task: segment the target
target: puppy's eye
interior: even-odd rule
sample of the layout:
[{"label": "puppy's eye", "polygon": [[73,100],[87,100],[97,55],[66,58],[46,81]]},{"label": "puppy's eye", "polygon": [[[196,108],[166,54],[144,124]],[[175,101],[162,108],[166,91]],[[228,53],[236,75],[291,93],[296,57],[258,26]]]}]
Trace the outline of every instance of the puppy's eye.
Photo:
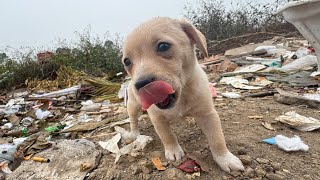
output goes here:
[{"label": "puppy's eye", "polygon": [[123,62],[124,62],[124,65],[128,67],[129,66],[132,64],[131,60],[129,58],[125,58]]},{"label": "puppy's eye", "polygon": [[169,50],[171,46],[171,44],[164,42],[162,42],[158,44],[157,51],[160,52],[165,52]]}]

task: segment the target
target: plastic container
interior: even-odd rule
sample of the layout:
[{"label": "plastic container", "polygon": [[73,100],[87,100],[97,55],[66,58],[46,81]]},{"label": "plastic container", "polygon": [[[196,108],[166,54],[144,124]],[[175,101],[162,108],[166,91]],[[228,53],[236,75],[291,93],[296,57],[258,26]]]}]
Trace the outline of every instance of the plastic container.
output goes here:
[{"label": "plastic container", "polygon": [[290,2],[284,6],[280,8],[277,12],[277,14],[282,14],[287,21],[293,24],[306,39],[313,47],[315,50],[317,54],[318,71],[320,71],[320,28],[319,24],[320,16],[320,0],[310,0],[306,1],[298,1]]}]

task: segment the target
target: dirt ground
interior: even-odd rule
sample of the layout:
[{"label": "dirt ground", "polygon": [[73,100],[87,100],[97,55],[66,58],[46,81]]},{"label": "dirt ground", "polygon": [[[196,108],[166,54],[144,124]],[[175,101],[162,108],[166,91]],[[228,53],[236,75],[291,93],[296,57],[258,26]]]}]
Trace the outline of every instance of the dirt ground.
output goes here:
[{"label": "dirt ground", "polygon": [[[295,111],[300,114],[306,116],[310,116],[320,120],[320,111],[316,109],[312,109],[304,107],[292,106],[285,105],[275,102],[272,97],[257,98],[233,99],[220,98],[215,100],[215,105],[220,117],[229,150],[242,159],[245,164],[245,173],[233,172],[230,174],[223,172],[213,160],[206,139],[197,125],[192,119],[185,122],[177,122],[172,126],[178,137],[180,144],[187,153],[198,154],[203,161],[209,168],[209,172],[201,172],[201,176],[195,179],[320,179],[320,146],[319,131],[307,132],[303,132],[287,127],[283,124],[274,122],[276,117],[289,111]],[[148,144],[139,157],[123,156],[115,166],[113,156],[104,150],[100,165],[89,175],[88,179],[189,179],[193,177],[173,167],[176,163],[170,163],[165,160],[163,147],[159,138],[155,132],[148,117],[144,116],[139,122],[141,133],[153,137],[152,143]],[[270,145],[262,142],[263,139],[272,137],[281,133],[289,138],[297,134],[310,148],[308,152],[293,152],[289,153],[279,149],[274,145]],[[167,168],[165,171],[158,171],[152,165],[150,158],[155,153],[161,154],[161,159]],[[261,124],[262,121],[270,122],[277,131],[271,131],[265,128]],[[263,116],[263,119],[251,119],[247,116]],[[93,141],[106,140],[102,138]]]}]

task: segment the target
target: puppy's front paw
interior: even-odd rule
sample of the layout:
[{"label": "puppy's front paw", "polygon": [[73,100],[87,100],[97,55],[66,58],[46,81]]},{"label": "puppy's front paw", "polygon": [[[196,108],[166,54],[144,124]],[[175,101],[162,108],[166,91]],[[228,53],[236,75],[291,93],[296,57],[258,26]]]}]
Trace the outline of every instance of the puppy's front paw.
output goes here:
[{"label": "puppy's front paw", "polygon": [[217,163],[221,168],[223,170],[227,172],[230,172],[232,170],[237,171],[241,170],[242,172],[244,169],[244,167],[240,159],[228,151],[225,155],[216,157],[215,159]]},{"label": "puppy's front paw", "polygon": [[170,160],[171,161],[177,161],[181,160],[184,156],[185,155],[183,150],[182,149],[180,145],[178,145],[174,147],[169,147],[165,148],[165,155],[166,159]]}]

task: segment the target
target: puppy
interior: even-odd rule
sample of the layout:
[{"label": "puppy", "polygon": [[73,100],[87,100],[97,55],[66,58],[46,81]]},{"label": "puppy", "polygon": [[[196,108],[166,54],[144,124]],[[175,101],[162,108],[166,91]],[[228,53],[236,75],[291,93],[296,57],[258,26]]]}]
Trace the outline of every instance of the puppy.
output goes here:
[{"label": "puppy", "polygon": [[130,33],[127,37],[124,44],[122,61],[127,72],[131,77],[131,81],[128,88],[128,96],[127,109],[130,121],[131,135],[135,137],[139,135],[138,122],[139,113],[142,108],[147,110],[153,125],[163,144],[165,151],[165,157],[169,160],[173,161],[182,159],[184,153],[178,142],[176,135],[170,130],[170,122],[179,119],[185,119],[185,117],[194,117],[207,139],[209,143],[213,158],[223,170],[229,172],[232,170],[243,170],[244,168],[240,160],[227,149],[219,117],[214,107],[207,77],[197,61],[195,50],[196,44],[204,56],[208,56],[205,37],[187,20],[178,20],[162,17],[158,17],[143,23]]}]

